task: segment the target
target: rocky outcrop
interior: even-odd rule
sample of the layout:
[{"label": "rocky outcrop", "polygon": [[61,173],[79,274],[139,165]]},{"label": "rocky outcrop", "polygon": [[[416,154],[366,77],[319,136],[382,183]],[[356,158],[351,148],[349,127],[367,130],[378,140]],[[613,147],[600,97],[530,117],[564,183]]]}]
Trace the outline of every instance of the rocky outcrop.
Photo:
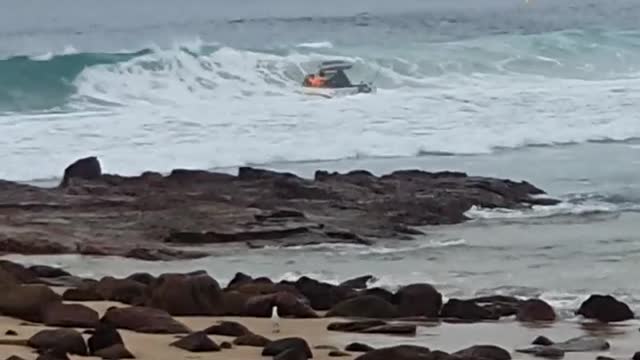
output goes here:
[{"label": "rocky outcrop", "polygon": [[258,317],[271,317],[273,307],[277,305],[278,313],[281,317],[308,318],[315,318],[319,317],[313,310],[298,297],[288,292],[281,292],[272,294],[250,297],[245,306],[245,316]]},{"label": "rocky outcrop", "polygon": [[[88,156],[70,165],[66,170],[60,187],[46,189],[5,181],[0,188],[3,210],[12,215],[0,219],[3,232],[0,236],[0,252],[28,253],[76,253],[96,255],[115,255],[147,260],[166,260],[207,256],[207,252],[178,249],[174,245],[239,242],[251,247],[260,247],[273,244],[290,245],[316,244],[321,242],[367,244],[388,239],[404,239],[420,233],[414,226],[458,223],[467,220],[464,213],[473,206],[496,208],[524,208],[542,202],[531,195],[543,194],[541,190],[526,182],[471,176],[463,173],[410,170],[397,171],[383,176],[376,176],[365,171],[354,171],[344,174],[317,172],[314,179],[304,179],[290,174],[246,167],[239,169],[237,176],[204,171],[177,169],[165,176],[148,172],[132,177],[104,174],[98,158]],[[348,288],[363,288],[367,282],[365,278],[343,285]],[[555,200],[544,200],[545,204],[554,204]]]},{"label": "rocky outcrop", "polygon": [[31,347],[41,351],[48,350],[56,350],[78,355],[84,356],[88,355],[87,348],[84,339],[80,333],[72,329],[55,329],[51,330],[43,330],[35,334],[29,339],[27,344]]},{"label": "rocky outcrop", "polygon": [[352,287],[354,285],[359,285],[353,282],[351,284],[352,286],[347,286],[343,285],[337,286],[327,283],[322,282],[303,276],[294,283],[295,288],[308,299],[310,304],[313,309],[321,311],[328,310],[339,302],[356,296],[357,292]]},{"label": "rocky outcrop", "polygon": [[104,300],[115,301],[131,305],[142,305],[145,299],[147,286],[136,281],[124,279],[119,279],[109,276],[101,279],[93,288],[97,294],[99,294]]},{"label": "rocky outcrop", "polygon": [[203,330],[206,334],[226,336],[239,337],[245,335],[251,334],[251,331],[245,326],[237,322],[231,321],[219,321],[219,322]]},{"label": "rocky outcrop", "polygon": [[264,347],[262,352],[262,356],[276,356],[286,351],[294,350],[303,352],[307,358],[314,358],[310,347],[306,340],[302,338],[296,337],[290,337],[273,341],[268,344]]},{"label": "rocky outcrop", "polygon": [[137,306],[133,307],[118,308],[112,307],[106,312],[101,321],[111,324],[120,329],[125,329],[143,333],[166,334],[174,334],[189,333],[190,331],[185,325],[172,318],[166,311],[158,309]]},{"label": "rocky outcrop", "polygon": [[80,304],[71,304],[53,303],[45,308],[43,315],[43,324],[50,326],[88,328],[92,328],[98,324],[99,316],[95,310]]},{"label": "rocky outcrop", "polygon": [[64,172],[63,178],[60,186],[65,187],[69,185],[72,179],[95,180],[99,179],[102,175],[102,171],[100,163],[95,155],[77,160],[66,168]]},{"label": "rocky outcrop", "polygon": [[199,331],[190,334],[170,344],[172,346],[174,346],[190,352],[212,352],[221,350],[220,346],[210,339],[205,332]]},{"label": "rocky outcrop", "polygon": [[586,318],[593,319],[603,322],[617,322],[632,319],[636,316],[635,315],[628,305],[616,299],[610,295],[602,295],[596,294],[591,296],[581,304],[580,308],[576,311],[576,315],[581,315]]},{"label": "rocky outcrop", "polygon": [[221,315],[225,313],[222,291],[217,281],[212,278],[206,273],[197,273],[195,274],[163,274],[150,285],[150,295],[146,305],[152,307],[162,309],[175,316],[210,316]]},{"label": "rocky outcrop", "polygon": [[495,320],[499,318],[495,313],[471,300],[450,299],[442,308],[440,313],[440,317],[447,318],[453,318],[472,321]]},{"label": "rocky outcrop", "polygon": [[549,304],[542,300],[538,299],[530,299],[520,304],[518,311],[516,316],[517,320],[525,322],[546,321],[552,321],[556,320],[556,314],[553,308]]},{"label": "rocky outcrop", "polygon": [[115,326],[106,322],[100,322],[96,327],[91,336],[87,339],[87,343],[89,350],[89,354],[93,355],[104,349],[111,348],[117,345],[124,345],[123,339],[117,330]]},{"label": "rocky outcrop", "polygon": [[393,296],[393,302],[398,308],[400,316],[420,316],[436,318],[439,315],[442,304],[442,295],[432,286],[428,284],[412,284],[400,288]]},{"label": "rocky outcrop", "polygon": [[357,360],[391,360],[389,359],[398,360],[434,360],[431,356],[431,352],[429,348],[412,345],[399,345],[397,346],[387,347],[374,350],[368,352],[355,358]]},{"label": "rocky outcrop", "polygon": [[372,295],[365,295],[352,298],[341,302],[337,304],[326,313],[326,317],[352,317],[375,318],[393,318],[398,316],[398,312],[395,306],[389,303],[380,297]]},{"label": "rocky outcrop", "polygon": [[47,286],[34,284],[36,285],[17,285],[3,291],[3,296],[0,296],[0,314],[34,322],[43,322],[43,315],[47,307],[52,304],[61,302],[61,297]]}]

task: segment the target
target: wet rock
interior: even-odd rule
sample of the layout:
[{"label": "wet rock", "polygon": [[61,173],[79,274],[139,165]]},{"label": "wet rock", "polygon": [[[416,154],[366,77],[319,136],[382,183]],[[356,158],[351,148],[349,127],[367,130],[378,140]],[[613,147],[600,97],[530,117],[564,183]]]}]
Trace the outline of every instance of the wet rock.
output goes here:
[{"label": "wet rock", "polygon": [[356,296],[357,294],[352,288],[343,286],[336,286],[326,283],[320,282],[316,280],[303,276],[296,281],[294,285],[309,301],[312,308],[316,310],[327,310],[336,304],[342,301]]},{"label": "wet rock", "polygon": [[447,318],[454,318],[473,321],[492,320],[496,320],[500,317],[496,315],[492,312],[472,301],[468,300],[450,299],[441,309],[440,317]]},{"label": "wet rock", "polygon": [[489,296],[477,297],[469,300],[493,313],[494,314],[499,317],[503,317],[512,316],[516,315],[522,302],[520,299],[513,297],[501,295],[495,295]]},{"label": "wet rock", "polygon": [[589,336],[582,336],[580,337],[572,338],[566,341],[552,344],[548,346],[540,345],[535,345],[531,347],[520,349],[516,349],[516,352],[531,354],[538,356],[543,356],[537,354],[543,354],[551,352],[559,353],[559,351],[566,352],[577,352],[600,351],[607,350],[610,348],[610,344],[605,340],[597,337]]},{"label": "wet rock", "polygon": [[329,357],[347,357],[351,356],[350,354],[339,350],[332,350],[334,351],[330,351],[328,354]]},{"label": "wet rock", "polygon": [[4,315],[13,317],[28,321],[41,323],[43,319],[42,315],[47,306],[61,301],[61,297],[53,291],[47,286],[34,284],[36,285],[23,285],[15,286],[5,290],[2,297],[0,297],[0,313]]},{"label": "wet rock", "polygon": [[428,284],[412,284],[401,288],[394,294],[393,302],[398,308],[400,316],[414,316],[437,317],[442,306],[442,295],[432,286]]},{"label": "wet rock", "polygon": [[131,305],[141,305],[144,301],[145,297],[145,293],[147,286],[136,281],[122,279],[118,279],[109,276],[101,279],[96,286],[95,290],[104,300],[115,301]]},{"label": "wet rock", "polygon": [[30,347],[40,350],[44,350],[53,349],[73,354],[84,356],[88,355],[87,348],[83,337],[78,331],[71,329],[54,329],[52,330],[42,330],[32,336],[27,343]]},{"label": "wet rock", "polygon": [[253,296],[235,291],[225,291],[222,295],[224,311],[225,316],[244,316],[246,312],[246,306],[249,300]]},{"label": "wet rock", "polygon": [[636,354],[635,352],[632,358],[632,360],[640,360],[640,352],[636,352]]},{"label": "wet rock", "polygon": [[370,351],[354,359],[359,360],[391,360],[389,359],[398,360],[433,360],[430,356],[431,352],[428,348],[414,345],[399,345],[397,346],[388,347]]},{"label": "wet rock", "polygon": [[516,317],[518,321],[528,322],[543,321],[553,321],[557,318],[554,310],[549,304],[542,300],[538,299],[530,299],[520,304]]},{"label": "wet rock", "polygon": [[91,328],[98,324],[99,316],[95,310],[80,304],[71,304],[53,303],[45,308],[43,315],[43,320],[44,324],[49,326],[68,327]]},{"label": "wet rock", "polygon": [[153,275],[146,273],[135,273],[126,277],[125,280],[129,280],[138,282],[145,285],[151,285],[156,279]]},{"label": "wet rock", "polygon": [[222,291],[217,281],[205,273],[197,274],[165,274],[160,276],[150,287],[151,295],[147,305],[156,308],[165,310],[170,314],[176,316],[212,316],[224,314],[223,298]]},{"label": "wet rock", "polygon": [[264,347],[272,341],[267,338],[253,333],[249,333],[251,334],[246,334],[238,337],[234,339],[233,344],[240,346]]},{"label": "wet rock", "polygon": [[383,334],[410,335],[416,333],[416,325],[412,324],[388,324],[383,321],[373,320],[363,320],[365,321],[342,322],[331,323],[326,327],[330,331],[352,332],[359,333],[374,333]]},{"label": "wet rock", "polygon": [[277,293],[252,297],[247,301],[245,311],[245,316],[258,317],[271,317],[272,313],[272,309],[275,305],[278,307],[278,314],[282,317],[307,318],[315,318],[319,317],[314,311],[299,298],[290,293],[284,292]]},{"label": "wet rock", "polygon": [[545,347],[538,349],[533,355],[537,357],[547,358],[552,359],[557,359],[562,358],[565,356],[565,352],[563,350],[552,347]]},{"label": "wet rock", "polygon": [[348,344],[345,348],[345,350],[351,352],[367,352],[375,350],[376,349],[366,344],[356,342]]},{"label": "wet rock", "polygon": [[534,345],[540,345],[547,346],[552,345],[555,343],[553,341],[548,338],[544,336],[537,336],[532,343]]},{"label": "wet rock", "polygon": [[262,352],[262,356],[275,356],[288,350],[296,350],[300,351],[308,358],[313,358],[313,355],[307,341],[302,338],[296,337],[289,337],[281,339],[272,341],[264,347]]},{"label": "wet rock", "polygon": [[28,270],[34,273],[37,277],[44,278],[54,278],[66,276],[71,276],[71,274],[60,268],[43,265],[35,265],[29,267]]},{"label": "wet rock", "polygon": [[473,359],[477,358],[481,359],[504,360],[511,360],[511,356],[508,351],[496,346],[492,345],[476,345],[456,352],[451,355],[464,358],[469,358]]},{"label": "wet rock", "polygon": [[251,331],[245,326],[239,323],[232,321],[219,321],[218,323],[211,326],[205,329],[204,331],[206,334],[238,337],[244,335],[251,334]]},{"label": "wet rock", "polygon": [[598,356],[597,355],[596,360],[615,360],[615,359],[610,357],[604,356]]},{"label": "wet rock", "polygon": [[352,321],[336,322],[328,324],[327,330],[331,331],[352,332],[360,332],[366,329],[373,327],[382,326],[388,324],[384,321],[380,320],[365,320],[361,321]]},{"label": "wet rock", "polygon": [[208,337],[206,333],[202,331],[198,331],[190,334],[170,344],[170,345],[192,352],[206,352],[221,351],[220,347],[212,340]]},{"label": "wet rock", "polygon": [[[24,265],[7,260],[1,259],[0,262],[0,269],[7,273],[10,276],[6,279],[10,279],[10,284],[23,284],[38,283],[38,276],[32,271],[26,268]],[[6,252],[11,252],[12,249],[7,249],[1,246],[0,245],[0,249]],[[8,275],[3,275],[0,280],[6,276]]]},{"label": "wet rock", "polygon": [[284,351],[279,353],[273,357],[273,360],[307,360],[308,358],[304,351],[296,348],[292,349],[288,349]]},{"label": "wet rock", "polygon": [[636,317],[627,304],[619,301],[610,295],[600,295],[596,294],[591,296],[581,304],[580,308],[576,311],[576,315],[581,315],[586,318],[593,319],[603,322],[617,322],[632,319]]},{"label": "wet rock", "polygon": [[94,156],[78,159],[66,168],[64,172],[63,178],[60,186],[65,187],[69,185],[71,180],[75,178],[87,180],[95,180],[100,178],[102,174],[101,166],[99,160]]},{"label": "wet rock", "polygon": [[238,286],[246,284],[251,283],[253,279],[252,277],[241,272],[237,272],[227,285],[227,289],[230,289],[234,287],[234,286]]},{"label": "wet rock", "polygon": [[226,341],[222,341],[224,342],[220,343],[220,348],[223,349],[232,349],[233,347],[231,343]]},{"label": "wet rock", "polygon": [[63,299],[67,301],[100,301],[104,300],[102,296],[92,287],[85,287],[81,288],[73,288],[65,290],[62,296]]},{"label": "wet rock", "polygon": [[14,330],[12,330],[10,329],[5,332],[6,337],[7,336],[16,336],[19,334]]},{"label": "wet rock", "polygon": [[10,356],[5,360],[26,360],[18,356],[14,355]]},{"label": "wet rock", "polygon": [[243,284],[233,287],[233,291],[249,295],[265,295],[284,292],[292,294],[299,298],[305,298],[299,290],[292,284],[284,283],[280,283],[276,284],[272,283],[270,279],[266,278],[258,278],[249,283]]},{"label": "wet rock", "polygon": [[376,279],[373,275],[366,275],[362,276],[347,280],[341,283],[339,286],[355,289],[366,289],[367,287],[368,282],[372,281]]},{"label": "wet rock", "polygon": [[57,349],[50,349],[40,352],[40,353],[36,360],[69,360],[69,358],[66,351],[61,350]]},{"label": "wet rock", "polygon": [[389,303],[380,297],[371,295],[364,296],[360,296],[343,301],[337,304],[328,311],[326,315],[328,317],[354,317],[377,318],[392,318],[397,316],[398,312],[395,306]]},{"label": "wet rock", "polygon": [[313,347],[315,348],[313,349],[322,350],[339,350],[338,348],[332,345],[317,345]]},{"label": "wet rock", "polygon": [[112,324],[117,328],[130,330],[143,333],[172,334],[189,333],[190,331],[185,325],[175,320],[165,310],[151,308],[134,306],[135,307],[115,308],[110,308],[103,317],[102,321]]},{"label": "wet rock", "polygon": [[92,334],[87,340],[89,350],[89,354],[96,354],[99,350],[110,348],[120,344],[124,344],[123,340],[121,336],[114,325],[104,322],[100,322],[96,327]]},{"label": "wet rock", "polygon": [[106,360],[132,359],[136,357],[121,343],[118,344],[115,344],[105,348],[99,350],[94,353],[94,355]]},{"label": "wet rock", "polygon": [[385,289],[381,288],[370,288],[360,292],[359,295],[360,296],[370,295],[377,296],[383,299],[389,303],[393,303],[393,293]]}]

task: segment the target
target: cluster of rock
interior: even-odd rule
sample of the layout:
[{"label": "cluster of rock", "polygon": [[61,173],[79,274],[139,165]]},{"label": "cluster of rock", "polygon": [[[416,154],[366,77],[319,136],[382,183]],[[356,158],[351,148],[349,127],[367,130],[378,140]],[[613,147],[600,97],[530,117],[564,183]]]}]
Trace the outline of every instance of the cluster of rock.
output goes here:
[{"label": "cluster of rock", "polygon": [[286,246],[334,242],[368,244],[378,240],[404,239],[421,234],[418,226],[459,223],[468,219],[464,214],[473,206],[496,208],[525,208],[534,205],[554,205],[558,200],[539,197],[545,192],[529,183],[475,176],[457,172],[429,172],[417,170],[401,170],[380,177],[365,171],[354,171],[344,174],[317,171],[313,179],[306,179],[290,174],[246,167],[240,168],[236,175],[195,170],[178,169],[165,176],[158,173],[146,172],[139,176],[127,177],[104,174],[97,158],[91,157],[76,161],[66,169],[63,180],[59,187],[48,189],[0,180],[0,206],[8,216],[1,218],[0,252],[40,254],[75,253],[94,255],[116,255],[147,260],[162,260],[208,256],[207,252],[178,250],[175,245],[238,243],[253,247],[275,244]]}]

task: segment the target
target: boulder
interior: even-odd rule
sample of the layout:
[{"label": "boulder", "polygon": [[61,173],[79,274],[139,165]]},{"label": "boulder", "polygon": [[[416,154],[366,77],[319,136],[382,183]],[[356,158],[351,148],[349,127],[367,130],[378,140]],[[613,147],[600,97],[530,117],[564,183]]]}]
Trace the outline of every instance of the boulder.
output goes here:
[{"label": "boulder", "polygon": [[376,349],[366,344],[356,342],[348,344],[345,348],[345,350],[351,352],[367,352],[375,350]]},{"label": "boulder", "polygon": [[[5,271],[6,273],[10,274],[10,277],[6,277],[7,275],[0,275],[0,282],[4,278],[10,280],[9,283],[12,284],[35,283],[38,282],[38,276],[32,271],[27,268],[21,264],[12,262],[8,260],[0,260],[0,269]],[[3,249],[3,251],[8,252],[12,252],[11,249]]]},{"label": "boulder", "polygon": [[372,275],[365,275],[350,279],[349,279],[339,284],[339,286],[355,289],[365,289],[368,287],[368,283],[372,281],[375,281],[377,279]]},{"label": "boulder", "polygon": [[234,339],[233,344],[240,346],[264,347],[272,341],[267,338],[257,334],[250,333],[238,337]]},{"label": "boulder", "polygon": [[53,329],[51,330],[42,330],[32,336],[27,343],[29,346],[38,350],[43,351],[52,349],[72,354],[84,356],[88,356],[87,348],[83,337],[78,331],[71,329]]},{"label": "boulder", "polygon": [[153,275],[146,273],[135,273],[126,277],[125,280],[130,280],[138,282],[145,285],[151,285],[156,279]]},{"label": "boulder", "polygon": [[511,360],[511,356],[508,351],[499,347],[492,345],[476,345],[456,352],[451,355],[463,358],[476,359],[506,360]]},{"label": "boulder", "polygon": [[80,288],[73,288],[65,290],[62,295],[62,298],[67,301],[100,301],[104,300],[102,296],[98,293],[94,287],[82,287]]},{"label": "boulder", "polygon": [[99,316],[97,312],[89,307],[79,304],[73,304],[53,303],[46,307],[43,314],[43,320],[44,324],[49,326],[68,327],[91,328],[95,327],[99,320]]},{"label": "boulder", "polygon": [[539,336],[535,338],[532,343],[534,345],[540,345],[547,346],[552,345],[555,343],[553,341],[548,338],[544,336]]},{"label": "boulder", "polygon": [[362,291],[358,293],[360,297],[361,296],[370,295],[377,296],[381,298],[390,303],[393,303],[393,293],[387,290],[382,288],[377,287],[375,288],[370,288]]},{"label": "boulder", "polygon": [[277,305],[278,313],[281,317],[306,318],[315,318],[319,317],[310,307],[301,301],[301,299],[290,293],[285,292],[271,294],[251,297],[247,302],[245,309],[245,315],[253,317],[271,317],[273,307]]},{"label": "boulder", "polygon": [[632,360],[640,360],[640,352],[636,352],[636,354],[635,352],[632,358]]},{"label": "boulder", "polygon": [[207,334],[216,335],[237,337],[249,334],[251,334],[251,332],[248,328],[241,324],[233,321],[219,321],[218,323],[211,326],[205,329],[204,332]]},{"label": "boulder", "polygon": [[370,351],[354,359],[358,360],[432,360],[431,353],[428,348],[414,345],[399,345],[397,346],[388,347]]},{"label": "boulder", "polygon": [[93,355],[100,357],[101,359],[110,360],[129,359],[133,359],[136,357],[121,343],[119,343],[96,351]]},{"label": "boulder", "polygon": [[310,304],[313,309],[322,311],[330,309],[331,307],[340,302],[349,298],[356,296],[357,294],[352,288],[345,286],[336,286],[331,284],[325,283],[306,277],[301,277],[294,283],[296,288],[309,300]]},{"label": "boulder", "polygon": [[289,337],[281,339],[272,341],[264,347],[262,352],[262,356],[275,356],[288,350],[297,350],[303,352],[307,358],[313,358],[313,355],[307,341],[302,338],[296,337]]},{"label": "boulder", "polygon": [[351,356],[350,354],[339,350],[332,350],[334,351],[330,351],[328,354],[329,357],[347,357]]},{"label": "boulder", "polygon": [[218,282],[205,273],[198,273],[196,274],[163,274],[155,281],[150,286],[150,297],[147,305],[155,308],[162,309],[175,316],[212,316],[223,315],[225,311],[222,292]]},{"label": "boulder", "polygon": [[273,360],[307,360],[308,358],[304,351],[296,348],[292,348],[294,349],[288,349],[284,351],[279,353],[273,357]]},{"label": "boulder", "polygon": [[53,278],[67,276],[71,276],[71,274],[64,270],[60,268],[43,265],[34,265],[29,267],[28,266],[28,270],[34,273],[37,277],[42,278]]},{"label": "boulder", "polygon": [[398,312],[395,306],[389,303],[380,297],[371,295],[367,295],[348,299],[337,304],[328,311],[326,315],[328,317],[354,317],[377,318],[392,318],[397,316]]},{"label": "boulder", "polygon": [[68,356],[66,351],[62,350],[54,349],[47,349],[49,350],[44,350],[40,352],[39,351],[39,356],[35,359],[38,360],[70,360]]},{"label": "boulder", "polygon": [[251,283],[253,279],[252,277],[241,272],[237,272],[227,285],[227,289],[231,289],[231,288],[246,284]]},{"label": "boulder", "polygon": [[76,178],[87,180],[94,180],[99,179],[102,175],[102,171],[100,163],[96,156],[89,156],[91,157],[82,158],[76,161],[70,165],[65,169],[62,181],[60,186],[65,187],[71,184],[70,183],[71,179]]},{"label": "boulder", "polygon": [[57,303],[61,301],[61,297],[47,286],[41,285],[20,285],[6,289],[0,299],[0,314],[7,316],[13,317],[28,321],[41,323],[43,320],[43,314],[47,306],[53,303]]},{"label": "boulder", "polygon": [[602,322],[617,322],[632,319],[636,317],[627,304],[619,301],[610,295],[600,295],[596,294],[591,296],[581,304],[580,308],[575,313],[589,319],[595,319]]},{"label": "boulder", "polygon": [[393,302],[398,308],[400,316],[414,316],[437,317],[442,306],[442,295],[432,286],[428,284],[412,284],[401,288],[394,294]]},{"label": "boulder", "polygon": [[499,317],[492,312],[474,302],[475,301],[467,300],[451,299],[441,308],[440,317],[447,318],[454,318],[473,321],[492,320],[497,320]]},{"label": "boulder", "polygon": [[95,291],[105,300],[120,302],[125,304],[134,305],[141,305],[144,303],[145,293],[147,286],[136,281],[123,279],[118,279],[109,276],[101,279],[95,287]]},{"label": "boulder", "polygon": [[143,333],[168,334],[173,334],[190,333],[190,330],[183,324],[172,318],[165,310],[135,306],[133,307],[117,308],[113,307],[108,310],[103,317],[102,321],[112,324],[117,328],[130,330]]},{"label": "boulder", "polygon": [[93,355],[94,354],[101,350],[113,347],[120,344],[124,344],[123,340],[121,336],[114,325],[104,322],[100,322],[96,327],[92,334],[88,339],[87,342],[89,350],[89,354]]},{"label": "boulder", "polygon": [[14,330],[10,329],[5,332],[6,337],[7,336],[16,336],[19,334]]},{"label": "boulder", "polygon": [[215,342],[208,337],[206,333],[202,331],[198,331],[190,334],[170,344],[170,345],[192,352],[207,352],[220,351],[221,349]]},{"label": "boulder", "polygon": [[526,322],[547,321],[555,321],[556,317],[555,311],[549,304],[542,300],[538,299],[530,299],[520,304],[516,317],[518,321]]},{"label": "boulder", "polygon": [[235,291],[225,291],[222,295],[222,299],[224,310],[225,316],[244,316],[247,303],[252,296],[248,294],[242,293]]},{"label": "boulder", "polygon": [[18,356],[14,355],[10,356],[5,360],[26,360]]}]

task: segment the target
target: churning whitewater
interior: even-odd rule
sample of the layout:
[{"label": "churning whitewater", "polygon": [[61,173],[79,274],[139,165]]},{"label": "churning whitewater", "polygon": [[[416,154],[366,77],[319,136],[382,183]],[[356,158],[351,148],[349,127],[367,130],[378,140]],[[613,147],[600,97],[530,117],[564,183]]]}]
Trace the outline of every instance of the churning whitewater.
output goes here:
[{"label": "churning whitewater", "polygon": [[[182,166],[214,168],[275,162],[329,160],[369,157],[402,157],[429,154],[480,154],[525,146],[625,141],[640,138],[640,126],[632,110],[636,94],[640,89],[636,59],[640,56],[640,33],[607,31],[566,31],[526,35],[495,35],[457,41],[412,43],[381,48],[369,46],[342,47],[323,40],[262,49],[243,49],[200,41],[164,48],[157,47],[110,53],[85,53],[68,47],[61,53],[9,57],[0,61],[0,93],[1,129],[6,139],[0,145],[7,158],[0,177],[15,180],[54,178],[69,159],[88,152],[99,152],[114,173],[134,174],[149,168],[163,171]],[[303,74],[314,71],[319,62],[330,59],[353,61],[352,82],[373,81],[380,90],[376,95],[362,95],[330,100],[307,97],[299,91]],[[24,161],[34,163],[40,155],[46,137],[49,161],[38,168],[24,167]]]}]

